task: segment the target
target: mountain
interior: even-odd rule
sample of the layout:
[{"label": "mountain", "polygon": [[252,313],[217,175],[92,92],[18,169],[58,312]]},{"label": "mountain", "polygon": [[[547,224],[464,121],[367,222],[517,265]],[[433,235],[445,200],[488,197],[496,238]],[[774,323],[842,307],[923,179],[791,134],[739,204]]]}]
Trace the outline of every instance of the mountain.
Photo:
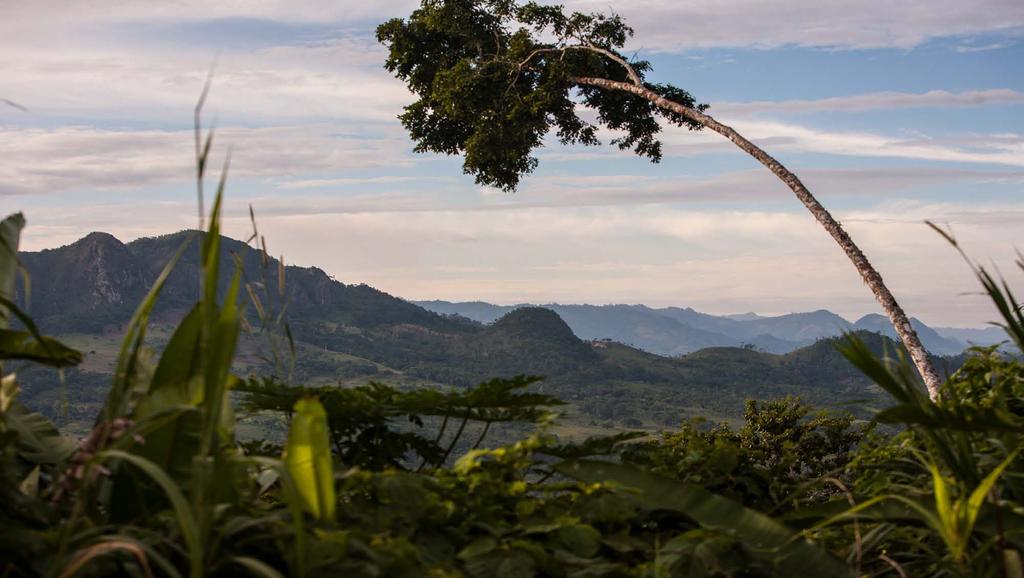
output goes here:
[{"label": "mountain", "polygon": [[[854,330],[863,330],[896,338],[888,319],[880,315],[868,315],[853,323],[827,310],[795,313],[769,317],[750,313],[737,315],[719,316],[679,307],[653,308],[641,305],[575,305],[549,304],[544,306],[557,312],[580,338],[587,339],[607,338],[662,355],[681,355],[709,347],[751,347],[772,353],[787,353],[812,344],[821,339],[835,337]],[[972,344],[986,345],[1002,341],[1005,337],[998,328],[980,330],[947,328],[938,332],[916,319],[911,321],[929,352],[942,355],[956,355]],[[486,324],[511,311],[529,304],[502,306],[479,302],[420,301],[416,303],[426,309],[450,316],[461,316]]]},{"label": "mountain", "polygon": [[[92,233],[70,245],[55,249],[18,254],[32,279],[27,308],[36,320],[53,332],[94,332],[117,328],[127,322],[167,263],[187,241],[190,245],[167,280],[157,307],[157,319],[175,320],[191,307],[198,294],[200,233],[183,231],[175,234],[138,239],[126,245],[106,233]],[[368,329],[388,325],[411,324],[442,332],[474,325],[473,323],[436,314],[363,284],[348,285],[334,281],[321,269],[289,266],[285,268],[288,308],[300,318],[315,312],[322,320]],[[272,258],[262,267],[260,253],[244,243],[224,237],[221,244],[222,282],[225,287],[230,280],[233,256],[239,257],[250,281],[261,281],[266,287],[278,287],[278,262]],[[24,303],[25,295],[18,297]]]},{"label": "mountain", "polygon": [[745,313],[724,315],[723,317],[739,321],[747,321],[759,319],[764,317],[753,312],[747,312]]},{"label": "mountain", "polygon": [[987,346],[1004,342],[1008,340],[1007,332],[1002,328],[993,326],[984,328],[967,328],[935,327],[934,329],[941,337],[970,345]]},{"label": "mountain", "polygon": [[[589,340],[609,339],[663,355],[680,355],[706,347],[723,346],[741,346],[746,342],[741,339],[681,322],[641,305],[575,305],[545,304],[541,307],[552,310],[565,320],[579,338]],[[450,316],[461,316],[484,324],[492,322],[501,316],[521,308],[534,307],[526,304],[502,306],[478,302],[452,303],[441,301],[419,301],[415,304],[435,312]],[[765,349],[772,351],[786,348],[771,345]]]},{"label": "mountain", "polygon": [[415,304],[430,311],[449,316],[461,316],[485,324],[491,323],[508,313],[518,308],[531,306],[526,304],[503,306],[479,301],[454,303],[438,300],[416,301]]},{"label": "mountain", "polygon": [[[915,318],[911,318],[911,325],[917,333],[922,343],[927,350],[934,353],[949,355],[960,353],[965,349],[965,342],[944,337],[934,330]],[[856,321],[854,327],[858,330],[868,331],[881,334],[894,339],[896,338],[896,334],[888,318],[878,314],[869,314]]]},{"label": "mountain", "polygon": [[[829,340],[798,348],[776,335],[819,336],[838,318],[825,312],[766,318],[728,319],[682,309],[656,310],[641,306],[552,305],[548,307],[471,305],[428,303],[435,312],[362,284],[343,284],[316,267],[284,266],[241,242],[224,238],[221,245],[225,284],[236,258],[262,307],[279,311],[285,303],[297,353],[294,380],[306,384],[385,382],[401,387],[463,387],[492,377],[527,374],[547,376],[540,387],[570,402],[566,423],[592,434],[604,427],[673,425],[689,415],[732,420],[742,414],[744,399],[799,395],[813,404],[828,406],[868,399],[857,411],[882,404],[884,397],[848,365]],[[160,350],[175,323],[192,307],[198,290],[200,234],[186,231],[124,243],[109,235],[96,232],[64,248],[20,254],[32,280],[30,294],[18,296],[45,332],[56,334],[87,353],[83,366],[66,372],[66,386],[47,370],[23,370],[26,400],[49,415],[66,423],[87,417],[104,396],[123,327],[172,256],[191,239],[156,304],[149,344]],[[274,354],[264,334],[243,335],[235,370],[240,374],[264,374],[274,369],[265,361]],[[760,339],[791,350],[783,356],[740,346]],[[863,334],[879,352],[895,345],[883,335]],[[249,325],[259,327],[255,306],[248,306]],[[670,349],[675,358],[654,354],[655,349]]]}]

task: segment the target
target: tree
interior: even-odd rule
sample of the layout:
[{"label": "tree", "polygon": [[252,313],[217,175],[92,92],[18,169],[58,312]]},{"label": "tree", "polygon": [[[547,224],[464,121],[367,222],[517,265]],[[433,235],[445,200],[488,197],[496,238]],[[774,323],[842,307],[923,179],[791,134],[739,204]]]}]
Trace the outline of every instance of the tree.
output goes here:
[{"label": "tree", "polygon": [[[406,20],[393,19],[377,27],[378,40],[390,48],[385,67],[405,83],[418,97],[399,118],[416,144],[415,151],[464,156],[463,169],[480,183],[513,192],[523,175],[530,173],[539,163],[531,153],[552,130],[563,144],[598,145],[598,125],[623,133],[611,143],[658,163],[661,158],[660,121],[693,130],[709,129],[724,136],[771,171],[788,186],[846,254],[885,311],[919,371],[932,399],[936,399],[941,381],[908,318],[871,263],[846,232],[794,174],[773,157],[728,126],[707,115],[708,105],[698,104],[688,92],[671,85],[648,82],[644,76],[652,69],[647,61],[629,60],[619,52],[633,32],[618,15],[567,13],[561,7],[502,0],[426,0]],[[597,125],[585,120],[577,112],[580,104],[597,112]]]}]

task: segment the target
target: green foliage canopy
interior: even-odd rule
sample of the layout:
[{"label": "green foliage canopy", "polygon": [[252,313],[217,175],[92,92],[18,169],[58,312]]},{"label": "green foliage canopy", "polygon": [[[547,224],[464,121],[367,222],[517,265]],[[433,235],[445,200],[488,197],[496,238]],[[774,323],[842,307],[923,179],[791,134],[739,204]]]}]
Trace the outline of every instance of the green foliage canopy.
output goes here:
[{"label": "green foliage canopy", "polygon": [[[563,144],[598,145],[598,126],[622,132],[611,143],[656,162],[662,157],[659,119],[697,131],[702,125],[630,93],[606,90],[577,83],[582,76],[627,81],[629,72],[616,59],[625,59],[619,52],[633,32],[620,17],[599,14],[565,13],[560,6],[546,6],[531,2],[521,5],[509,0],[426,0],[407,20],[393,19],[379,26],[376,36],[390,49],[385,67],[399,78],[419,97],[399,118],[417,144],[415,151],[464,156],[464,171],[475,176],[477,183],[514,191],[521,177],[535,169],[539,161],[531,154],[552,130]],[[700,111],[707,105],[697,105],[690,94],[675,86],[645,82],[645,86],[666,98]],[[631,67],[641,79],[651,69],[649,62],[635,61]],[[579,112],[580,104],[597,112],[597,124],[585,120]]]}]

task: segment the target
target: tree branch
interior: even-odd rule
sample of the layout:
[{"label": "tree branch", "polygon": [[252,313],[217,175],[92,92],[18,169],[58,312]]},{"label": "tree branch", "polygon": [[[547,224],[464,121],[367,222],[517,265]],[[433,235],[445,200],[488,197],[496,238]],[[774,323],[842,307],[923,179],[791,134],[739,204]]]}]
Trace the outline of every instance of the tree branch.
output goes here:
[{"label": "tree branch", "polygon": [[535,57],[540,54],[546,53],[557,52],[563,52],[566,48],[538,48],[533,51],[522,61],[517,65],[517,69],[521,70]]},{"label": "tree branch", "polygon": [[633,84],[639,87],[644,87],[642,79],[631,64],[626,60],[614,52],[594,45],[588,41],[585,44],[567,46],[556,48],[552,47],[535,49],[522,61],[517,66],[517,70],[520,71],[535,57],[540,54],[558,52],[564,53],[568,50],[582,50],[597,53],[621,65],[626,71],[628,76]]},{"label": "tree branch", "polygon": [[586,45],[582,45],[573,47],[593,52],[602,55],[619,64],[626,70],[627,74],[634,85],[640,87],[644,86],[643,82],[639,75],[630,63],[612,51],[595,46],[591,43],[587,41]]}]

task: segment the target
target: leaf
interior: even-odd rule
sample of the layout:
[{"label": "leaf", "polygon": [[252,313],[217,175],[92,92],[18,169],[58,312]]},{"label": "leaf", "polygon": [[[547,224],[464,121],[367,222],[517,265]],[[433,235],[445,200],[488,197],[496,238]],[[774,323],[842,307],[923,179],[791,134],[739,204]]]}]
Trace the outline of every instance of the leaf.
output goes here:
[{"label": "leaf", "polygon": [[145,436],[145,445],[132,447],[132,452],[154,462],[180,483],[187,481],[192,472],[192,460],[199,450],[202,423],[200,413],[194,409],[203,399],[203,390],[199,362],[200,317],[196,306],[180,323],[164,350],[150,384],[149,390],[136,406],[136,420],[145,420],[165,413],[173,408],[194,408],[179,413]]},{"label": "leaf", "polygon": [[762,513],[749,509],[734,501],[712,493],[698,486],[661,477],[626,465],[586,460],[574,460],[556,464],[555,470],[567,476],[588,483],[614,483],[639,490],[637,499],[645,508],[672,510],[686,515],[704,527],[733,535],[749,548],[772,555],[784,575],[829,577],[851,575],[847,566],[820,547],[805,539],[781,523]]},{"label": "leaf", "polygon": [[290,427],[283,460],[309,512],[319,519],[326,520],[333,520],[335,516],[335,494],[332,459],[329,444],[326,413],[318,400],[314,398],[303,398],[298,401],[294,408],[295,414]]},{"label": "leaf", "polygon": [[601,543],[601,534],[594,527],[587,525],[573,525],[562,527],[553,532],[553,538],[567,550],[578,557],[585,558],[591,558],[597,554],[600,549]]},{"label": "leaf", "polygon": [[498,542],[491,536],[484,536],[473,541],[458,552],[457,557],[462,560],[467,560],[484,555],[492,551],[498,546]]},{"label": "leaf", "polygon": [[201,319],[196,305],[179,324],[163,351],[149,387],[149,393],[147,401],[139,403],[140,413],[144,407],[147,412],[159,411],[165,407],[165,399],[168,405],[190,404],[195,405],[202,401],[201,395],[202,390],[194,387],[193,378],[200,375],[199,354],[201,327]]},{"label": "leaf", "polygon": [[127,552],[134,557],[143,571],[143,575],[147,578],[153,578],[153,574],[150,568],[146,554],[135,542],[116,540],[105,540],[82,549],[78,551],[70,564],[61,571],[58,578],[71,578],[90,562],[112,552]]},{"label": "leaf", "polygon": [[41,472],[40,466],[36,465],[30,472],[21,482],[19,485],[19,489],[23,495],[31,497],[38,497],[40,476]]},{"label": "leaf", "polygon": [[13,402],[4,415],[8,428],[18,434],[18,442],[19,452],[22,458],[37,464],[50,464],[59,465],[69,458],[76,448],[75,443],[63,436],[51,422],[41,415],[30,411],[23,405],[17,402]]},{"label": "leaf", "polygon": [[82,360],[83,356],[81,352],[65,345],[54,338],[43,336],[39,339],[35,338],[30,332],[7,329],[0,329],[0,360],[26,360],[58,368],[71,367],[79,364]]},{"label": "leaf", "polygon": [[231,562],[246,569],[251,575],[266,578],[284,578],[284,575],[264,562],[254,558],[245,556],[238,556],[230,559]]},{"label": "leaf", "polygon": [[941,526],[936,528],[943,536],[949,546],[959,555],[958,542],[958,522],[956,514],[957,509],[952,502],[947,481],[935,463],[928,463],[927,466],[931,474],[935,496],[935,506]]},{"label": "leaf", "polygon": [[[19,265],[17,255],[21,231],[26,223],[22,213],[15,213],[0,221],[0,296],[12,301],[14,295],[17,273]],[[6,328],[9,323],[8,313],[0,307],[0,328]]]},{"label": "leaf", "polygon": [[976,521],[982,505],[998,479],[1006,469],[1010,465],[1020,452],[1020,447],[1011,452],[998,466],[983,479],[970,495],[967,501],[964,514],[965,526],[966,535],[969,535]]},{"label": "leaf", "polygon": [[[203,342],[204,400],[205,405],[202,443],[206,449],[214,448],[219,434],[223,433],[225,438],[230,438],[233,434],[233,414],[230,409],[230,403],[225,403],[228,398],[228,392],[236,380],[231,375],[231,366],[234,359],[240,327],[240,315],[238,300],[241,276],[240,267],[236,266],[231,284],[224,298],[223,306],[218,309],[211,309],[212,325],[207,328],[207,340]],[[204,305],[216,305],[200,303],[201,311]]]},{"label": "leaf", "polygon": [[9,374],[0,377],[0,415],[7,411],[21,388],[16,379],[16,374]]}]

